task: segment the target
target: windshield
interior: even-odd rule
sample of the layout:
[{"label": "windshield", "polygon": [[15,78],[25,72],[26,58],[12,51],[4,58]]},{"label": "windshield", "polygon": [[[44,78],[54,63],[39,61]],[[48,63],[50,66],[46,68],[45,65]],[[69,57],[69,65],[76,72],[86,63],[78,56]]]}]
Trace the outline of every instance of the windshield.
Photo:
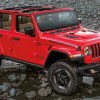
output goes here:
[{"label": "windshield", "polygon": [[45,31],[56,29],[64,28],[65,27],[74,26],[79,24],[79,22],[74,12],[72,11],[61,11],[63,12],[59,11],[61,12],[54,12],[50,13],[42,14],[36,16],[36,20],[39,28],[42,32]]}]

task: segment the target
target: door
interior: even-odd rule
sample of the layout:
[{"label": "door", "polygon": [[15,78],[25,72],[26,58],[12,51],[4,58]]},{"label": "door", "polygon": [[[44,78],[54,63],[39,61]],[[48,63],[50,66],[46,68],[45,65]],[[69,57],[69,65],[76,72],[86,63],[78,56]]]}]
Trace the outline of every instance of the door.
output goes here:
[{"label": "door", "polygon": [[6,56],[11,56],[12,54],[12,48],[11,50],[12,45],[11,34],[12,33],[11,30],[11,25],[12,15],[8,13],[0,13],[0,45],[1,45],[0,49],[2,49],[2,54]]},{"label": "door", "polygon": [[27,34],[25,34],[25,28],[30,27],[32,30],[34,27],[32,23],[32,21],[30,17],[22,16],[17,16],[16,19],[16,30],[12,36],[12,40],[13,44],[12,48],[13,52],[13,57],[20,60],[32,63],[35,63],[36,65],[37,61],[37,38],[35,35],[34,37]]}]

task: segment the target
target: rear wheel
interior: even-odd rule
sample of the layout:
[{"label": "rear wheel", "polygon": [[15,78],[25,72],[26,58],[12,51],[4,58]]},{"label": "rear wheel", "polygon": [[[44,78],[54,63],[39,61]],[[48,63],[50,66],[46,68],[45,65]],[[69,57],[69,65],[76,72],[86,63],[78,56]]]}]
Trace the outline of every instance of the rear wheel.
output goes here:
[{"label": "rear wheel", "polygon": [[51,86],[57,93],[65,95],[70,95],[76,91],[77,87],[77,76],[75,71],[70,64],[69,64],[65,62],[59,61],[55,63],[50,67],[48,75],[49,81]]}]

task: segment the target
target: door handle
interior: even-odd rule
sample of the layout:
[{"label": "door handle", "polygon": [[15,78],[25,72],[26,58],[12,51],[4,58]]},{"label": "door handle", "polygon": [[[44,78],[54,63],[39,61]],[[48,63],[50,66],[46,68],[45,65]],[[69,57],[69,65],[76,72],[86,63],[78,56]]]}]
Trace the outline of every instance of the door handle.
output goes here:
[{"label": "door handle", "polygon": [[13,40],[19,40],[21,39],[17,37],[13,37]]},{"label": "door handle", "polygon": [[4,35],[0,34],[0,38],[1,37]]}]

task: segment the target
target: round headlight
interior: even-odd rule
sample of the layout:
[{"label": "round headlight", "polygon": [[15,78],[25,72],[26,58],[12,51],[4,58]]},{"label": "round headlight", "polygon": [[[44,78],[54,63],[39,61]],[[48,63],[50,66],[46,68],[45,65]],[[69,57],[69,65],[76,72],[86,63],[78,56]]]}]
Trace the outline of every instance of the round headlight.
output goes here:
[{"label": "round headlight", "polygon": [[89,47],[85,47],[84,50],[84,54],[87,55],[87,56],[91,54],[91,49]]}]

